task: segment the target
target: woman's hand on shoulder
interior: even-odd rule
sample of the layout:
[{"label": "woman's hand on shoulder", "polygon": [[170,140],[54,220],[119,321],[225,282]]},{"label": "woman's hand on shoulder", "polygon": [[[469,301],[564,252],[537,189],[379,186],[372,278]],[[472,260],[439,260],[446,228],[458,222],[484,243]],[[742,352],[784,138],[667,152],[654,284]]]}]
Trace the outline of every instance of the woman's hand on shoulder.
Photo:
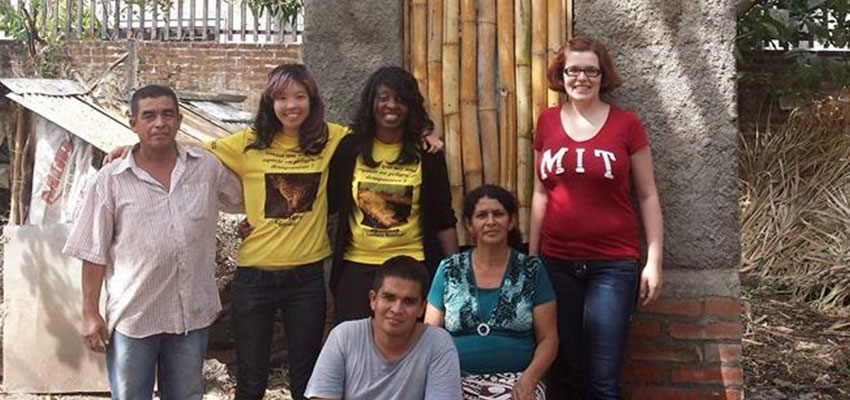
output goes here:
[{"label": "woman's hand on shoulder", "polygon": [[422,145],[425,152],[431,154],[435,154],[443,151],[445,145],[442,139],[435,134],[431,131],[426,131],[422,139]]},{"label": "woman's hand on shoulder", "polygon": [[534,394],[539,380],[534,378],[527,374],[523,373],[514,385],[511,398],[514,400],[534,400]]},{"label": "woman's hand on shoulder", "polygon": [[102,161],[102,165],[106,165],[113,161],[124,157],[127,153],[130,150],[131,146],[119,146],[114,148],[105,155]]},{"label": "woman's hand on shoulder", "polygon": [[640,282],[639,299],[641,306],[645,306],[656,300],[661,294],[663,283],[661,266],[653,263],[647,263],[641,273]]}]

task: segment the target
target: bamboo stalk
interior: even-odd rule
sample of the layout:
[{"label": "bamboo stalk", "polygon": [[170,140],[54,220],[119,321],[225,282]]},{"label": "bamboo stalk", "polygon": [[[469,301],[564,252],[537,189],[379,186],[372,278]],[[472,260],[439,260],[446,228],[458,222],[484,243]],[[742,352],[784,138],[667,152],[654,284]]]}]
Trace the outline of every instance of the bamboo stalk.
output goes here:
[{"label": "bamboo stalk", "polygon": [[12,225],[20,225],[21,221],[20,206],[21,202],[22,178],[23,152],[24,132],[25,126],[30,126],[26,122],[28,115],[28,111],[22,106],[17,106],[16,129],[14,139],[12,181],[10,205],[10,217]]},{"label": "bamboo stalk", "polygon": [[499,85],[500,101],[499,109],[500,117],[500,185],[516,195],[516,116],[516,96],[515,53],[510,50],[515,48],[514,14],[514,3],[507,1],[497,1],[497,26],[498,48],[503,50],[498,52]]},{"label": "bamboo stalk", "polygon": [[[442,75],[443,91],[443,111],[446,155],[449,178],[452,195],[452,207],[456,210],[462,209],[463,189],[463,167],[461,159],[462,150],[460,138],[459,97],[459,27],[458,23],[459,9],[458,0],[444,0],[444,15],[442,55],[443,63]],[[465,243],[465,230],[460,218],[457,225],[457,232],[460,243]]]},{"label": "bamboo stalk", "polygon": [[478,11],[478,88],[479,95],[478,114],[480,129],[484,182],[490,184],[498,184],[500,179],[499,154],[498,109],[496,91],[496,77],[494,69],[496,42],[496,0],[480,0]]},{"label": "bamboo stalk", "polygon": [[477,63],[476,59],[477,43],[477,34],[475,0],[461,0],[461,21],[462,25],[461,48],[461,74],[460,90],[461,110],[461,137],[463,152],[464,185],[466,190],[472,190],[482,184],[481,149],[477,115],[478,102],[477,89]]},{"label": "bamboo stalk", "polygon": [[428,5],[426,0],[411,0],[411,55],[412,73],[417,80],[419,85],[419,89],[424,98],[428,99],[427,70],[427,46],[428,42],[427,31]]},{"label": "bamboo stalk", "polygon": [[548,90],[546,83],[547,51],[547,46],[548,42],[547,37],[548,28],[547,11],[547,3],[544,1],[532,1],[532,51],[531,60],[532,66],[531,70],[532,78],[532,123],[536,125],[536,122],[539,116],[545,109],[547,104]]},{"label": "bamboo stalk", "polygon": [[[548,42],[547,61],[547,66],[553,63],[557,52],[563,40],[562,26],[563,14],[563,0],[548,0],[547,11],[548,17],[547,28],[548,26],[547,38]],[[547,99],[547,105],[551,107],[556,106],[560,103],[560,93],[552,90],[548,90]]]},{"label": "bamboo stalk", "polygon": [[563,0],[563,17],[561,18],[562,24],[562,34],[565,41],[571,39],[573,36],[573,4],[572,0]]},{"label": "bamboo stalk", "polygon": [[532,109],[531,40],[531,0],[515,0],[515,21],[516,41],[515,46],[516,54],[517,106],[517,194],[520,228],[524,238],[527,238],[527,225],[531,195],[531,180],[532,166],[531,159]]},{"label": "bamboo stalk", "polygon": [[443,117],[442,108],[443,98],[442,75],[442,51],[443,29],[443,0],[428,0],[428,30],[427,53],[427,70],[428,92],[427,102],[429,115],[434,123],[434,129],[433,133],[439,137],[443,137]]}]

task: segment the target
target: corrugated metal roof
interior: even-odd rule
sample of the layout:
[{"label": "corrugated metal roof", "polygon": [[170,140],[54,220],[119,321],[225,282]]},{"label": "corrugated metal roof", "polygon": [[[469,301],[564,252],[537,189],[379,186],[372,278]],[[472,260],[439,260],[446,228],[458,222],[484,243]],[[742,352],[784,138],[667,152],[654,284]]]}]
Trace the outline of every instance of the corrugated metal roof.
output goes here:
[{"label": "corrugated metal roof", "polygon": [[226,102],[199,100],[181,100],[181,103],[185,108],[194,112],[203,118],[231,133],[237,132],[247,127],[253,122],[252,114]]},{"label": "corrugated metal roof", "polygon": [[[129,127],[126,123],[113,116],[103,109],[90,103],[80,96],[73,95],[67,96],[21,93],[14,91],[6,96],[24,107],[38,114],[103,151],[107,152],[118,146],[131,145],[138,141],[138,137]],[[4,79],[0,83],[6,84]]]},{"label": "corrugated metal roof", "polygon": [[74,81],[69,80],[51,79],[6,78],[3,78],[0,82],[12,92],[23,95],[28,94],[36,94],[58,96],[69,96],[85,94],[86,90],[81,85]]}]

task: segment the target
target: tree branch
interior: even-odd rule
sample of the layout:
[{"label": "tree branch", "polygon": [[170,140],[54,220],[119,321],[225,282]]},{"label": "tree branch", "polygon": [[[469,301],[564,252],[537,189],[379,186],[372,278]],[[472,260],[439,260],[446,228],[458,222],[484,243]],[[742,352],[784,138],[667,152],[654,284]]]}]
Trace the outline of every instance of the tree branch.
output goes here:
[{"label": "tree branch", "polygon": [[736,0],[736,18],[738,19],[742,18],[745,14],[757,4],[763,0]]}]

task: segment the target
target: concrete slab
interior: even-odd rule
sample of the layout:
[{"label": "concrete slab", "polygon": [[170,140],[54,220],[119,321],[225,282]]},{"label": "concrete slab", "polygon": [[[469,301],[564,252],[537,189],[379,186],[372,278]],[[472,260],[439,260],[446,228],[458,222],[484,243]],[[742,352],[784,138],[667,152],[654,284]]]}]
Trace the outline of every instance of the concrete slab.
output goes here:
[{"label": "concrete slab", "polygon": [[104,357],[90,351],[85,347],[80,334],[81,304],[80,261],[61,255],[61,250],[70,232],[71,224],[54,224],[37,226],[6,226],[3,233],[8,241],[4,247],[4,298],[6,313],[3,335],[3,381],[6,392],[15,393],[108,392]]}]

